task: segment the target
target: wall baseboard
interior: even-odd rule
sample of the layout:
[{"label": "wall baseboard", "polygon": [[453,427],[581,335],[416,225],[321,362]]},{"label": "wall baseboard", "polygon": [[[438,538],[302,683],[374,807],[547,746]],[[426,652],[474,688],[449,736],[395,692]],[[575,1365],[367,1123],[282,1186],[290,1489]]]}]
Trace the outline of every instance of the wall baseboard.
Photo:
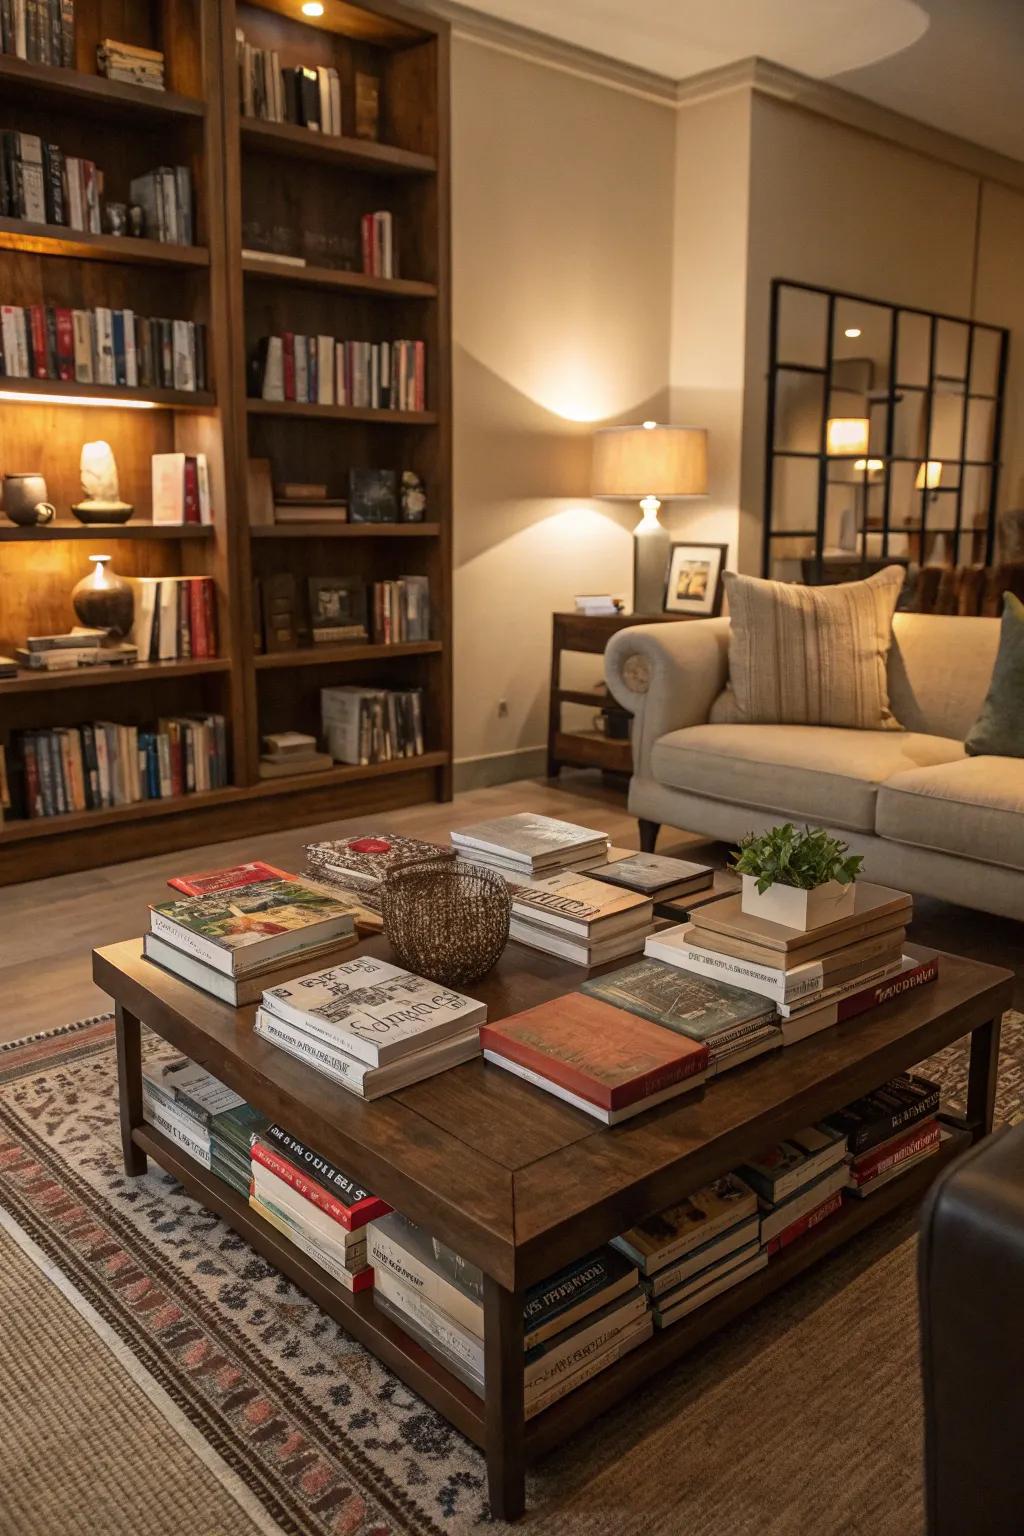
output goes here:
[{"label": "wall baseboard", "polygon": [[510,751],[456,761],[453,766],[453,788],[455,793],[494,786],[522,779],[545,777],[547,765],[546,747],[539,746],[516,749]]}]

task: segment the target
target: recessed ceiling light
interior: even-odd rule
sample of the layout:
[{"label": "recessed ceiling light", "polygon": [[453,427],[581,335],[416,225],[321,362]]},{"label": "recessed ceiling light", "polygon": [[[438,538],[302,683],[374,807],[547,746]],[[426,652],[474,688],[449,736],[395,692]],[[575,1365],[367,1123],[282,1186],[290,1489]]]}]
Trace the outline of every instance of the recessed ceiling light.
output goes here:
[{"label": "recessed ceiling light", "polygon": [[847,338],[856,338],[860,337],[862,333],[861,328],[857,327],[850,327],[845,329],[844,334]]},{"label": "recessed ceiling light", "polygon": [[305,0],[300,9],[304,15],[312,18],[321,17],[324,13],[324,6],[321,0]]}]

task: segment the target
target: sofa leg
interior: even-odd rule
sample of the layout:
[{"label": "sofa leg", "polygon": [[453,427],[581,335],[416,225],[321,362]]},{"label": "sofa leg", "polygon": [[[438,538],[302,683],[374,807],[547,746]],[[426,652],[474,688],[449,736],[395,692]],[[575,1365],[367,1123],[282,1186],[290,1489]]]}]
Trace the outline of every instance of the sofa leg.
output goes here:
[{"label": "sofa leg", "polygon": [[638,822],[640,846],[641,850],[646,853],[654,853],[657,839],[661,824],[640,818]]}]

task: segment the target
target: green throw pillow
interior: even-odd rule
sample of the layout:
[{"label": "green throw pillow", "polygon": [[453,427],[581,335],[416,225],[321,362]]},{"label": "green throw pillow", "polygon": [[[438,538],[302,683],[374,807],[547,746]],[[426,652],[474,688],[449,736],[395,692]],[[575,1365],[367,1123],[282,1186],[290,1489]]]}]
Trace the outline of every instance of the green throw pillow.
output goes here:
[{"label": "green throw pillow", "polygon": [[966,739],[965,748],[969,755],[995,755],[1024,758],[1024,603],[1010,592],[1005,592],[998,653],[991,682],[981,713]]}]

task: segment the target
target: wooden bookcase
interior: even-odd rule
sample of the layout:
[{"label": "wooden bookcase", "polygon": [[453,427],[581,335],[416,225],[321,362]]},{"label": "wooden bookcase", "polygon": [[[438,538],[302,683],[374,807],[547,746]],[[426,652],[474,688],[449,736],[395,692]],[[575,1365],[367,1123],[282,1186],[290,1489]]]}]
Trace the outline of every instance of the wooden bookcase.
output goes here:
[{"label": "wooden bookcase", "polygon": [[[321,18],[304,18],[296,0],[76,0],[76,70],[38,65],[0,54],[0,127],[35,133],[103,167],[106,199],[128,200],[128,180],[162,163],[189,163],[195,188],[197,244],[189,248],[0,219],[0,303],[121,307],[207,322],[210,390],[197,394],[0,378],[0,471],[41,470],[59,515],[51,527],[24,530],[0,517],[0,653],[10,654],[27,633],[65,629],[74,621],[69,594],[94,553],[107,553],[122,576],[210,574],[217,584],[221,655],[212,660],[140,665],[124,671],[0,679],[0,743],[27,729],[106,719],[137,725],[171,713],[218,709],[228,720],[231,783],[210,793],[0,824],[0,885],[315,819],[377,811],[451,794],[451,460],[447,25],[380,0],[325,0]],[[412,573],[429,575],[434,625],[430,642],[388,647],[364,644],[261,654],[254,636],[253,579],[281,569],[295,572],[301,594],[309,574],[359,575],[368,582]],[[248,355],[260,335],[286,330],[356,339],[423,338],[427,348],[427,410],[419,413],[266,402],[247,398]],[[344,682],[423,687],[427,752],[419,758],[267,781],[257,776],[261,735],[267,731],[318,728],[320,686]],[[349,467],[415,469],[427,484],[429,521],[421,524],[249,527],[246,487],[248,458],[270,458],[275,480],[327,481],[332,494],[345,494]],[[345,134],[340,138],[241,116],[235,55],[236,27],[256,46],[277,48],[283,64],[332,64],[341,75]],[[153,527],[150,517],[150,454],[174,449],[208,454],[216,519],[211,529]],[[133,521],[120,528],[85,528],[72,519],[81,443],[100,436],[112,443]],[[109,81],[96,73],[96,43],[105,36],[164,50],[168,90],[162,93]],[[359,268],[359,217],[382,207],[393,210],[402,276],[390,281],[340,267],[338,250]],[[242,258],[251,224],[331,254],[302,268]],[[352,84],[355,69],[380,78],[380,142],[354,137]]]}]

